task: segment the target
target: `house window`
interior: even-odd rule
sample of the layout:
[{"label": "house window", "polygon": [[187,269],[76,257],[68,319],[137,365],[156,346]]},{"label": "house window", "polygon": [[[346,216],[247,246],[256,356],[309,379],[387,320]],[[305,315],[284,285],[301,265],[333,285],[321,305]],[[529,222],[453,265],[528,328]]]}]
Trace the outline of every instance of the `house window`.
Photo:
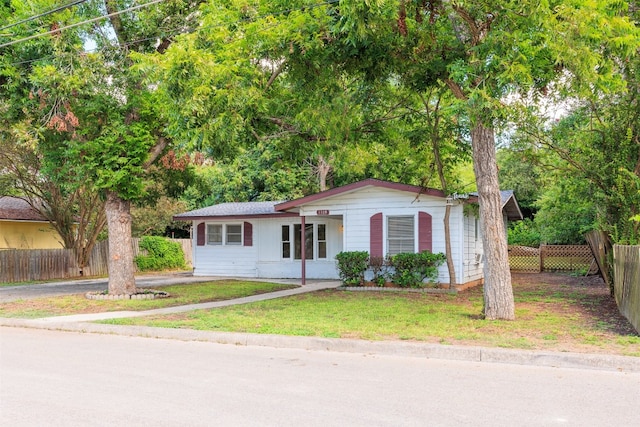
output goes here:
[{"label": "house window", "polygon": [[222,230],[224,225],[220,224],[207,224],[207,245],[222,245],[223,241],[222,237],[223,235]]},{"label": "house window", "polygon": [[318,259],[327,259],[326,232],[326,224],[317,224],[317,244],[318,248],[317,251],[317,255]]},{"label": "house window", "polygon": [[[327,233],[326,224],[305,224],[305,259],[309,260],[318,259],[327,259]],[[293,226],[289,225],[281,225],[281,248],[282,258],[289,259],[293,256],[294,260],[301,260],[302,248],[301,224],[294,224]]]},{"label": "house window", "polygon": [[233,225],[226,225],[226,245],[242,245],[242,225],[235,224]]},{"label": "house window", "polygon": [[[310,260],[314,258],[314,228],[313,224],[305,224],[305,258]],[[301,224],[294,224],[294,259],[298,260],[301,259]]]},{"label": "house window", "polygon": [[478,218],[476,217],[474,217],[474,233],[475,241],[478,241],[479,234],[478,231],[479,227],[478,226]]},{"label": "house window", "polygon": [[290,226],[288,225],[283,225],[282,228],[282,257],[285,258],[290,258],[291,256],[291,245],[290,230]]},{"label": "house window", "polygon": [[242,224],[207,224],[207,245],[242,245]]},{"label": "house window", "polygon": [[414,235],[415,231],[414,224],[414,216],[389,216],[387,219],[387,252],[389,255],[393,255],[404,252],[415,252],[415,239]]}]

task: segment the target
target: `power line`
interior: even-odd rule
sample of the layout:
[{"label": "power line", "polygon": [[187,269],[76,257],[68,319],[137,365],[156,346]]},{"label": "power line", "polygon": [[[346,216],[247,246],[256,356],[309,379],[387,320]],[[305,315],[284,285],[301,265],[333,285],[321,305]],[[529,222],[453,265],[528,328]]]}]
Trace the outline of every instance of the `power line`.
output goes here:
[{"label": "power line", "polygon": [[2,31],[24,23],[29,22],[36,19],[67,9],[79,4],[86,2],[88,0],[77,0],[73,2],[66,5],[60,6],[48,11],[39,14],[5,26],[4,27],[0,27],[0,31]]},{"label": "power line", "polygon": [[[251,19],[253,21],[264,18],[268,16],[274,16],[283,15],[295,11],[299,11],[307,9],[314,9],[322,6],[336,4],[341,0],[328,0],[317,3],[303,6],[302,7],[286,9],[258,16]],[[199,32],[205,30],[226,26],[228,23],[220,23],[215,25],[199,26],[190,32],[179,31],[167,34],[168,37],[176,35]],[[142,38],[128,42],[123,46],[117,47],[119,50],[142,42],[157,39],[157,37],[151,37],[149,38]],[[20,65],[27,64],[55,57],[52,55],[49,56],[11,63],[7,65]],[[84,52],[91,53],[100,52],[110,48],[106,47],[99,49],[94,49]],[[235,23],[247,22],[247,19],[241,19]],[[76,26],[90,21],[85,21],[80,23],[74,24]],[[16,43],[28,40],[26,39],[14,41]],[[65,27],[54,31],[58,31],[70,27]],[[103,17],[96,18],[93,20],[102,19]],[[270,27],[276,26],[278,24],[272,24]],[[5,46],[0,44],[0,48]],[[121,11],[118,13],[122,13],[126,11]],[[261,29],[260,31],[265,31],[265,29]],[[41,34],[45,35],[46,33]]]},{"label": "power line", "polygon": [[0,48],[8,47],[9,46],[26,41],[60,32],[64,30],[76,27],[82,25],[94,22],[108,18],[139,9],[159,3],[165,0],[153,0],[149,2],[144,4],[131,7],[105,15],[94,18],[62,27],[43,33],[36,34],[31,36],[9,42],[2,44],[0,44]]}]

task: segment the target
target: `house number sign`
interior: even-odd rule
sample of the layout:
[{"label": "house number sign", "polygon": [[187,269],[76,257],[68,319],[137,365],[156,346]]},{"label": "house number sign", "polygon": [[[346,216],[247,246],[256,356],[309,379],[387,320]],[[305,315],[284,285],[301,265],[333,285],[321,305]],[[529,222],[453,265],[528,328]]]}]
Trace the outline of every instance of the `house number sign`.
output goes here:
[{"label": "house number sign", "polygon": [[329,215],[330,210],[317,210],[316,213],[318,215]]}]

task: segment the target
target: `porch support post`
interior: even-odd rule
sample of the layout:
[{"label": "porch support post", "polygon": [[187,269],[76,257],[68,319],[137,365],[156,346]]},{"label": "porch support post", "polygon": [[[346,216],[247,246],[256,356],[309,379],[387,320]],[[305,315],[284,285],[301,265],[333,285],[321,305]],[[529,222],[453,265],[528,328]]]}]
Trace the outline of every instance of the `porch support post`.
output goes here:
[{"label": "porch support post", "polygon": [[301,216],[301,284],[304,286],[306,283],[306,229],[305,216]]}]

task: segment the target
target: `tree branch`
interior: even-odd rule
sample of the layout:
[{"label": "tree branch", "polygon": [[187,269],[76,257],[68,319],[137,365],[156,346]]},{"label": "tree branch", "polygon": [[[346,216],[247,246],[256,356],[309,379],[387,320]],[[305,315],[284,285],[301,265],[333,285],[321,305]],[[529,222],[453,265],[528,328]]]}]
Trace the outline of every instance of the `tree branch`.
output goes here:
[{"label": "tree branch", "polygon": [[447,78],[446,80],[445,78],[445,83],[450,89],[454,95],[454,96],[460,100],[465,100],[465,102],[468,98],[461,87],[455,82],[449,78]]},{"label": "tree branch", "polygon": [[145,170],[149,168],[157,159],[163,151],[167,146],[169,142],[168,138],[162,137],[158,137],[157,141],[155,146],[151,148],[147,159],[142,165]]}]

